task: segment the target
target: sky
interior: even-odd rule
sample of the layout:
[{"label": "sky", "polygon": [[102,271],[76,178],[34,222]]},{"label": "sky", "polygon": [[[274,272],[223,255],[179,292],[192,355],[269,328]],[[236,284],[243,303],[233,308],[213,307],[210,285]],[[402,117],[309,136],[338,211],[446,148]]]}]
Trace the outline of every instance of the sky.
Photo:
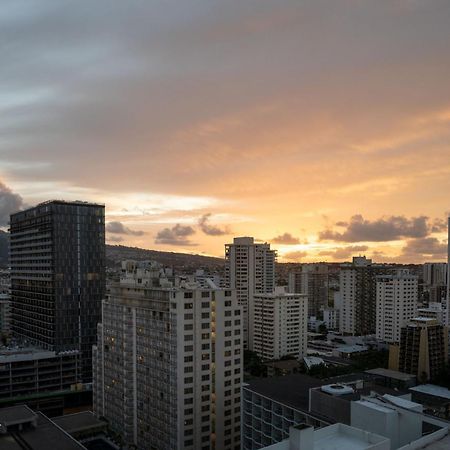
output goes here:
[{"label": "sky", "polygon": [[84,200],[106,203],[108,243],[163,250],[223,256],[224,246],[236,236],[249,235],[276,247],[281,262],[343,261],[362,253],[380,262],[417,262],[446,260],[446,218],[450,210],[450,8],[449,0],[144,0],[2,0],[0,19],[0,227],[7,228],[9,213],[49,199]]}]

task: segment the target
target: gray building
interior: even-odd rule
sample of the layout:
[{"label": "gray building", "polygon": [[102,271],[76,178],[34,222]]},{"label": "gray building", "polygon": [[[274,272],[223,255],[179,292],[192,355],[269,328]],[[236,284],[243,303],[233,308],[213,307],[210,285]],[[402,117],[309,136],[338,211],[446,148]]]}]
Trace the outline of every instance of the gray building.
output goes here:
[{"label": "gray building", "polygon": [[[80,380],[80,356],[78,350],[56,353],[52,351],[42,351],[34,349],[1,349],[0,358],[0,406],[24,403],[49,415],[60,412],[64,406],[64,396],[71,393]],[[59,397],[50,397],[54,392],[58,392]]]},{"label": "gray building", "polygon": [[87,448],[75,439],[53,421],[40,412],[36,412],[24,405],[0,409],[0,448],[3,450],[47,450],[51,449],[60,450],[87,450]]},{"label": "gray building", "polygon": [[44,349],[57,352],[77,350],[81,351],[82,381],[89,382],[92,378],[92,346],[96,341],[96,326],[100,319],[101,303],[105,293],[105,236],[104,205],[79,202],[50,201],[11,215],[10,224],[11,308],[12,331],[15,337]]}]

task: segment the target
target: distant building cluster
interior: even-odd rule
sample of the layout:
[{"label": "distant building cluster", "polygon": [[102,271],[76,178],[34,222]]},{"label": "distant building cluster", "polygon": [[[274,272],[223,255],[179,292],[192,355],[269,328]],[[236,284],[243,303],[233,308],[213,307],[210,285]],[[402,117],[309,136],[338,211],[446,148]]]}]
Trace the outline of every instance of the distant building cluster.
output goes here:
[{"label": "distant building cluster", "polygon": [[448,376],[450,297],[449,261],[416,265],[378,264],[362,255],[345,264],[290,264],[281,278],[277,276],[277,251],[251,237],[237,237],[225,245],[223,265],[217,269],[190,264],[176,267],[151,260],[122,259],[120,267],[108,267],[105,252],[105,205],[82,202],[50,201],[11,215],[9,268],[0,272],[0,448],[32,450],[54,449],[199,450],[346,450],[449,449],[450,394]]}]

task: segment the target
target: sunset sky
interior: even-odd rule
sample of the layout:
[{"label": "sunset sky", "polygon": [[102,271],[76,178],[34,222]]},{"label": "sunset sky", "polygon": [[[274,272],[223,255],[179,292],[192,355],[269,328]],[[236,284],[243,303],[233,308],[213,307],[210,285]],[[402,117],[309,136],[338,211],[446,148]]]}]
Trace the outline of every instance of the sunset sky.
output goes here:
[{"label": "sunset sky", "polygon": [[6,230],[9,212],[49,199],[84,200],[106,203],[108,243],[223,256],[223,245],[237,235],[250,235],[279,249],[279,261],[342,261],[363,253],[379,261],[416,262],[446,260],[446,218],[450,210],[450,0],[182,0],[147,1],[129,0],[2,0],[0,12],[0,226]]}]

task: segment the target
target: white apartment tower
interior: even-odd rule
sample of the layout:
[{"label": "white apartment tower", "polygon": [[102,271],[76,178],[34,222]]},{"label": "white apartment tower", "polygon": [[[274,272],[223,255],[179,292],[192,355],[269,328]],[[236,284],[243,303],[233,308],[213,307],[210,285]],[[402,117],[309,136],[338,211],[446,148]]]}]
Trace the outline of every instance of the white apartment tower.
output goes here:
[{"label": "white apartment tower", "polygon": [[112,287],[109,297],[103,301],[102,322],[98,327],[98,342],[94,350],[94,411],[96,415],[106,417],[112,428],[121,435],[127,448],[135,446],[139,450],[236,450],[240,448],[240,392],[243,354],[241,309],[232,290],[223,290],[213,287],[200,289],[197,285],[172,283],[153,266],[148,270],[128,261],[123,267],[124,276],[120,283]]},{"label": "white apartment tower", "polygon": [[250,314],[250,306],[253,294],[268,293],[272,293],[275,288],[275,271],[276,251],[270,249],[270,244],[266,243],[255,243],[253,237],[238,237],[234,239],[232,244],[225,244],[225,278],[226,286],[232,289],[235,289],[238,302],[243,308],[244,320],[244,344],[246,348],[250,348],[252,336],[248,332],[251,319]]},{"label": "white apartment tower", "polygon": [[306,355],[307,351],[308,298],[305,294],[286,293],[282,289],[270,294],[255,294],[251,305],[253,319],[250,325],[250,333],[253,337],[251,350],[255,352],[264,360],[270,360],[279,359],[284,356],[291,355],[299,359]]},{"label": "white apartment tower", "polygon": [[387,343],[400,343],[401,328],[405,327],[412,318],[416,316],[417,311],[418,293],[418,277],[414,275],[410,274],[409,270],[398,270],[396,274],[379,276],[376,279],[376,336],[378,340]]}]

